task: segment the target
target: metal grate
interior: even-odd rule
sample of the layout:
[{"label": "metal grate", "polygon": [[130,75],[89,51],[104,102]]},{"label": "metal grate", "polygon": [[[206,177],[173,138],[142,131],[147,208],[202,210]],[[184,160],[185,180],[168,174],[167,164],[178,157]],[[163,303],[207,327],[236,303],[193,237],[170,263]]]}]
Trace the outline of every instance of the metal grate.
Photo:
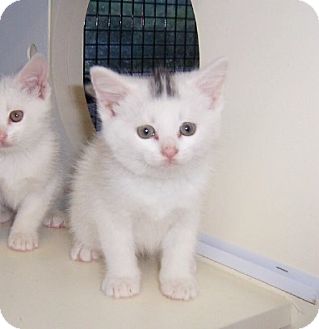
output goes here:
[{"label": "metal grate", "polygon": [[148,74],[159,66],[164,67],[173,72],[178,71],[188,71],[199,66],[199,54],[197,30],[193,9],[190,0],[92,0],[89,4],[85,22],[84,35],[84,77],[88,79],[90,66],[101,65],[121,73],[134,74]]}]

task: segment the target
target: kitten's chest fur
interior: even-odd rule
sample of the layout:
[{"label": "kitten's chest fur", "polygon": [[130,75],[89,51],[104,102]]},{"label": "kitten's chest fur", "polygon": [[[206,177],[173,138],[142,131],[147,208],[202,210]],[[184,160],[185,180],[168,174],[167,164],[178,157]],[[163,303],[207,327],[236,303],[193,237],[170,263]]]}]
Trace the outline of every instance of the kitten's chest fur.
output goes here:
[{"label": "kitten's chest fur", "polygon": [[159,178],[143,177],[132,175],[118,171],[110,184],[111,190],[105,193],[110,194],[116,199],[112,202],[116,202],[124,207],[135,217],[144,217],[151,221],[161,221],[175,212],[181,209],[186,209],[191,206],[191,203],[198,199],[202,190],[203,184],[203,179],[202,175],[196,175],[189,176],[181,174],[163,179]]},{"label": "kitten's chest fur", "polygon": [[[118,202],[117,206],[128,211],[130,215],[134,239],[137,249],[141,252],[153,253],[158,250],[167,232],[177,221],[181,220],[185,212],[199,203],[201,192],[201,177],[193,177],[181,176],[170,179],[154,179],[139,177],[119,175],[116,180],[116,184],[112,185],[112,194],[115,199],[111,202]],[[119,187],[125,186],[125,189]]]},{"label": "kitten's chest fur", "polygon": [[52,150],[54,144],[48,145],[47,144],[48,150],[44,145],[36,148],[27,153],[0,154],[0,170],[1,174],[0,179],[0,201],[13,209],[17,208],[22,200],[31,192],[43,188],[50,174],[52,165],[50,163],[53,158]]},{"label": "kitten's chest fur", "polygon": [[[37,185],[37,180],[36,175],[30,176],[30,172],[27,171],[28,168],[20,166],[13,164],[9,167],[6,163],[5,165],[0,165],[1,171],[6,173],[0,179],[0,185],[1,197],[5,204],[13,208],[17,207],[19,202],[27,195],[28,191],[32,190],[33,186]],[[3,171],[3,167],[5,168]]]}]

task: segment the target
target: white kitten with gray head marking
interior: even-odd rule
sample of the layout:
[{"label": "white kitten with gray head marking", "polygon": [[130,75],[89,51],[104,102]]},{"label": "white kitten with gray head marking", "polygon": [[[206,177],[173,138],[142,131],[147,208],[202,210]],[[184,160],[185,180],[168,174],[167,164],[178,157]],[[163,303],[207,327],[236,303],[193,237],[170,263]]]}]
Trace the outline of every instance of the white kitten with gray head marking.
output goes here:
[{"label": "white kitten with gray head marking", "polygon": [[52,212],[53,205],[56,201],[61,188],[61,176],[58,170],[59,160],[59,148],[51,124],[50,88],[48,82],[48,65],[42,55],[36,54],[32,58],[16,76],[1,78],[0,83],[0,223],[14,219],[8,239],[8,246],[14,250],[25,251],[32,250],[38,246],[38,229],[43,219],[46,225],[55,227],[63,225],[63,218]]},{"label": "white kitten with gray head marking", "polygon": [[161,290],[164,295],[174,299],[187,300],[197,296],[197,285],[195,277],[195,245],[203,193],[205,192],[212,163],[212,154],[213,144],[219,133],[220,115],[223,106],[222,93],[227,67],[227,60],[221,59],[204,69],[187,73],[171,75],[164,71],[157,71],[152,78],[141,78],[122,76],[102,67],[91,68],[91,77],[103,126],[102,131],[86,149],[77,167],[77,172],[74,178],[71,207],[71,229],[74,235],[74,245],[71,252],[71,259],[85,261],[96,259],[101,252],[106,260],[107,272],[101,288],[107,296],[128,297],[137,294],[140,290],[140,272],[137,261],[137,254],[160,252],[161,258],[161,267],[159,276]]}]

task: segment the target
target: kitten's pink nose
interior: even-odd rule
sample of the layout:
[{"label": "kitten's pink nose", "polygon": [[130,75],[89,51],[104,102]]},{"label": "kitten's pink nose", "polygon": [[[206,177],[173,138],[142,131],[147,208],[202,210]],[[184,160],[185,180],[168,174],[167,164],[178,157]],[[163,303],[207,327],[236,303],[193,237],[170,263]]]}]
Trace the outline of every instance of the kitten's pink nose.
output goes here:
[{"label": "kitten's pink nose", "polygon": [[165,146],[167,147],[163,147],[161,151],[162,155],[166,157],[170,160],[178,153],[178,149],[174,146]]},{"label": "kitten's pink nose", "polygon": [[2,143],[6,140],[7,136],[7,133],[3,131],[0,131],[0,143]]}]

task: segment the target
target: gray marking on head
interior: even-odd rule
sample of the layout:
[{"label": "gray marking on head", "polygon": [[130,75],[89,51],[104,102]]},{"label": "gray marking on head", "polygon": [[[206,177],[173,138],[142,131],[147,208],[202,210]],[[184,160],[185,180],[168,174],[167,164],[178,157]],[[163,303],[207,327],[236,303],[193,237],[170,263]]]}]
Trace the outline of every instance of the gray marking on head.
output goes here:
[{"label": "gray marking on head", "polygon": [[174,79],[169,72],[169,71],[163,68],[156,68],[154,71],[153,75],[151,78],[151,92],[153,96],[157,98],[162,96],[165,95],[168,97],[172,97],[176,96],[177,92],[175,87],[175,83]]}]

